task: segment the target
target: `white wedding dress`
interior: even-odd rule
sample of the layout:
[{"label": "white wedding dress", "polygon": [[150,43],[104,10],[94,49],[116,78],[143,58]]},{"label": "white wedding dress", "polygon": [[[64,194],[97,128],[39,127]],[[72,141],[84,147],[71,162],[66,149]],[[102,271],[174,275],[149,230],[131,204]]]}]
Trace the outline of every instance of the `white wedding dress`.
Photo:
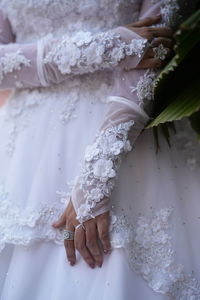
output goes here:
[{"label": "white wedding dress", "polygon": [[[1,15],[0,22],[0,85],[1,89],[12,89],[12,93],[0,110],[0,300],[62,300],[67,299],[108,300],[162,300],[166,299],[187,300],[200,300],[200,268],[199,264],[200,232],[200,147],[187,121],[177,124],[178,129],[172,138],[172,149],[168,148],[166,141],[160,136],[161,149],[157,154],[152,131],[148,130],[138,136],[148,118],[152,96],[153,72],[130,70],[125,75],[124,66],[134,68],[140,60],[147,46],[146,41],[127,29],[118,26],[130,23],[140,17],[152,16],[160,10],[165,24],[173,26],[179,19],[179,6],[176,0],[151,1],[129,0],[0,0]],[[80,222],[107,210],[111,210],[110,236],[113,250],[111,254],[105,255],[102,268],[90,269],[79,255],[76,265],[72,267],[68,264],[63,243],[62,230],[53,229],[52,224],[62,214],[71,194],[74,195],[74,203]],[[95,164],[95,177],[92,182],[85,181],[86,174]],[[130,144],[127,135],[131,126],[135,129]],[[134,149],[127,155],[118,171],[124,153],[131,151],[131,144]],[[103,196],[99,194],[99,187],[104,189]],[[115,188],[113,179],[118,172]],[[110,201],[101,199],[109,195]],[[87,188],[89,192],[80,196]]]}]

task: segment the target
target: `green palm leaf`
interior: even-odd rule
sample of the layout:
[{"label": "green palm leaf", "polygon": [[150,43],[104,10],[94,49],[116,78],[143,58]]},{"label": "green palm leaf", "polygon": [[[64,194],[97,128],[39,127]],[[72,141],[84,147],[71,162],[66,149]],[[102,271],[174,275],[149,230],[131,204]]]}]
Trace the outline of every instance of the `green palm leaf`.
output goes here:
[{"label": "green palm leaf", "polygon": [[[176,54],[173,58],[160,74],[156,80],[155,89],[155,109],[153,117],[154,119],[151,123],[146,126],[146,128],[154,127],[162,124],[166,125],[173,121],[181,119],[185,117],[189,117],[193,127],[200,135],[200,125],[196,124],[200,121],[199,117],[193,118],[192,116],[200,110],[200,74],[198,62],[199,61],[200,45],[200,9],[181,25],[175,36],[176,42]],[[165,125],[165,136],[169,139],[168,132]]]},{"label": "green palm leaf", "polygon": [[174,100],[171,104],[170,104],[159,114],[157,118],[150,123],[146,128],[157,126],[160,124],[177,120],[180,120],[185,117],[190,117],[192,114],[200,109],[200,81],[196,80],[184,88],[182,90]]}]

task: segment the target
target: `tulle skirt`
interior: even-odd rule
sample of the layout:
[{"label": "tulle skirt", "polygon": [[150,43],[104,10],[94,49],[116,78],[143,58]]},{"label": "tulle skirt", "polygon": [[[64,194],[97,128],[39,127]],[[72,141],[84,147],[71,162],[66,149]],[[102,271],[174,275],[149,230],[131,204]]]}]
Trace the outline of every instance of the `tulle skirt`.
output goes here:
[{"label": "tulle skirt", "polygon": [[64,300],[73,299],[102,300],[113,299],[117,300],[148,299],[160,300],[169,299],[164,296],[153,293],[139,276],[131,271],[124,254],[124,249],[116,249],[108,256],[104,256],[104,263],[102,267],[93,269],[89,268],[78,255],[77,260],[77,265],[71,267],[66,260],[64,248],[51,243],[40,243],[32,247],[28,248],[8,246],[3,252],[0,257],[0,265],[1,271],[0,280],[1,300],[11,299],[16,300],[29,299],[36,300]]},{"label": "tulle skirt", "polygon": [[164,138],[160,135],[160,150],[157,154],[152,130],[145,131],[139,138],[133,151],[124,160],[111,201],[113,213],[112,226],[110,231],[113,250],[110,255],[104,256],[103,268],[90,269],[77,253],[78,259],[74,267],[69,266],[60,234],[51,227],[52,222],[57,219],[66,205],[65,200],[70,189],[70,184],[79,171],[85,148],[94,139],[106,105],[94,100],[94,96],[82,98],[77,102],[74,116],[66,122],[58,122],[58,112],[63,117],[63,103],[51,98],[46,101],[39,99],[41,94],[31,95],[24,94],[23,98],[17,99],[16,106],[10,102],[12,109],[5,106],[1,109],[0,128],[0,162],[1,168],[0,173],[1,185],[0,194],[1,206],[0,211],[1,215],[0,228],[1,232],[0,247],[0,300],[30,300],[99,299],[120,300],[145,299],[154,300],[158,299],[196,300],[200,299],[200,288],[199,284],[200,274],[199,261],[200,233],[200,204],[199,200],[200,190],[199,180],[200,176],[200,147],[188,124],[184,122],[171,141],[173,148],[169,148]]}]

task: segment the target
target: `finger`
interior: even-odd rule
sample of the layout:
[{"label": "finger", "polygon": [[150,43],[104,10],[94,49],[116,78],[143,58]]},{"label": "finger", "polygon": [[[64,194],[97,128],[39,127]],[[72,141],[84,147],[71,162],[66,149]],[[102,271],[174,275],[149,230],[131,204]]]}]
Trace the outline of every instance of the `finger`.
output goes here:
[{"label": "finger", "polygon": [[64,240],[64,244],[66,252],[66,255],[69,262],[72,267],[76,262],[76,257],[75,250],[74,241],[72,240]]},{"label": "finger", "polygon": [[147,29],[148,33],[152,34],[152,37],[166,37],[171,38],[173,36],[173,32],[170,28],[166,27],[151,27]]},{"label": "finger", "polygon": [[146,68],[155,69],[159,69],[163,67],[166,63],[166,62],[159,60],[161,59],[150,58],[146,58],[148,59],[143,59],[138,65],[136,68],[137,69],[148,69]]},{"label": "finger", "polygon": [[158,23],[161,19],[161,15],[157,15],[159,16],[145,18],[131,24],[130,25],[134,27],[139,27],[150,26]]},{"label": "finger", "polygon": [[111,251],[111,247],[109,235],[109,212],[107,212],[97,217],[97,227],[99,238],[101,242],[103,249],[104,253],[109,253]]},{"label": "finger", "polygon": [[160,45],[160,44],[164,44],[162,45],[168,48],[172,48],[174,44],[172,39],[163,37],[157,37],[159,38],[155,38],[151,43],[152,47],[156,47]]},{"label": "finger", "polygon": [[59,228],[63,227],[66,223],[66,211],[64,211],[64,212],[59,219],[52,224],[53,227],[55,228]]},{"label": "finger", "polygon": [[137,33],[138,34],[142,37],[146,39],[151,40],[158,37],[164,38],[163,37],[171,38],[173,37],[173,33],[171,29],[166,27],[142,27],[137,29],[136,27],[132,27],[128,25],[129,26],[124,26],[126,27],[130,30]]},{"label": "finger", "polygon": [[[67,259],[72,266],[74,265],[76,261],[75,248],[74,244],[74,240],[64,240],[64,244],[66,253]],[[75,230],[74,226],[70,224],[69,223],[67,219],[66,221],[66,229],[74,232]]]},{"label": "finger", "polygon": [[92,268],[96,267],[95,266],[95,264],[94,260],[86,246],[86,241],[85,232],[83,228],[79,227],[76,231],[75,229],[75,237],[74,241],[75,247],[79,252],[80,254],[88,265]]},{"label": "finger", "polygon": [[99,246],[97,240],[98,235],[97,234],[97,229],[95,221],[93,219],[84,223],[85,227],[86,237],[86,245],[91,254],[94,259],[96,264],[100,267],[102,266],[103,261],[103,257]]}]

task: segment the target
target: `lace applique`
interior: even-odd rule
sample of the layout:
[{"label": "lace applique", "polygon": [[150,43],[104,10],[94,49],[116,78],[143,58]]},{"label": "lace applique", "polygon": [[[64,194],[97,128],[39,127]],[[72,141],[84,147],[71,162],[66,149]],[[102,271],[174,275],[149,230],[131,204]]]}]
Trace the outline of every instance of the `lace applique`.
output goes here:
[{"label": "lace applique", "polygon": [[[174,27],[177,25],[181,18],[180,13],[179,15],[180,9],[180,8],[179,4],[177,0],[163,0],[163,2],[160,11],[162,16],[163,24],[164,22],[165,26]],[[160,1],[161,0],[152,0],[150,1],[154,4]]]},{"label": "lace applique", "polygon": [[41,112],[45,110],[48,115],[49,125],[49,133],[50,135],[61,122],[65,127],[71,119],[77,118],[77,114],[76,109],[79,101],[84,99],[93,104],[100,102],[104,102],[111,89],[112,83],[112,74],[109,72],[104,72],[93,75],[91,74],[86,76],[73,78],[68,80],[62,84],[57,85],[46,88],[35,89],[31,90],[25,90],[15,91],[6,104],[6,113],[2,116],[1,120],[4,124],[5,128],[7,128],[7,140],[6,145],[1,145],[1,148],[6,150],[9,155],[13,154],[17,144],[17,140],[20,133],[31,126],[34,126],[36,120]]},{"label": "lace applique", "polygon": [[[64,125],[74,116],[74,112],[76,104],[78,100],[78,95],[73,93],[68,89],[68,94],[66,97],[66,85],[63,89],[60,85],[59,88],[50,88],[41,94],[39,90],[35,89],[31,91],[30,90],[26,90],[14,93],[14,94],[11,98],[7,104],[7,113],[5,116],[5,123],[7,123],[8,129],[8,141],[6,146],[7,154],[12,155],[15,149],[17,139],[19,134],[23,131],[28,127],[33,124],[35,118],[34,115],[35,111],[37,113],[39,107],[48,105],[50,101],[54,102],[54,107],[53,105],[54,112],[57,116],[57,120],[60,120]],[[59,100],[62,100],[62,106],[57,107],[59,103]],[[56,90],[59,90],[57,95]],[[50,109],[49,111],[50,115],[51,113]]]},{"label": "lace applique", "polygon": [[162,19],[165,25],[170,27],[174,27],[179,23],[181,18],[179,13],[180,9],[179,5],[177,0],[164,0],[160,12],[161,10]]},{"label": "lace applique", "polygon": [[134,121],[131,121],[114,126],[103,131],[97,136],[95,141],[92,145],[87,147],[85,155],[84,165],[79,178],[79,182],[80,188],[83,193],[84,197],[84,203],[78,208],[77,213],[77,218],[80,222],[84,222],[89,218],[93,217],[92,212],[97,203],[101,201],[105,197],[109,197],[114,187],[114,179],[120,166],[122,154],[126,153],[132,150],[132,148],[128,139],[128,134],[130,130],[134,123]]},{"label": "lace applique", "polygon": [[159,293],[168,295],[170,299],[183,300],[193,299],[198,300],[200,299],[200,285],[193,275],[186,275],[182,265],[175,262],[175,253],[172,248],[171,238],[169,234],[170,222],[170,218],[174,209],[170,207],[171,208],[164,208],[157,212],[153,215],[148,217],[144,216],[139,216],[135,224],[136,225],[131,225],[128,221],[126,216],[112,216],[110,230],[112,245],[120,247],[121,244],[126,249],[130,264],[133,270],[142,276],[152,290]]},{"label": "lace applique", "polygon": [[[7,113],[5,116],[5,123],[7,123],[8,129],[8,141],[6,146],[7,154],[12,155],[15,149],[16,140],[18,136],[19,133],[25,128],[26,128],[29,120],[29,115],[31,115],[36,107],[38,106],[41,100],[40,96],[39,98],[39,93],[35,91],[31,92],[31,91],[24,90],[19,93],[13,93],[13,95],[7,104]],[[28,96],[28,101],[26,101]]]},{"label": "lace applique", "polygon": [[0,186],[0,230],[1,234],[0,239],[0,252],[2,251],[6,243],[9,243],[17,245],[29,246],[38,241],[53,241],[58,244],[62,244],[63,240],[62,234],[62,230],[56,230],[50,225],[60,216],[66,206],[57,202],[53,204],[49,204],[44,205],[38,209],[32,209],[30,208],[24,209],[14,205],[9,202],[9,194],[5,190],[4,184],[1,181]]},{"label": "lace applique", "polygon": [[[11,0],[0,0],[0,6],[4,13],[7,14],[11,22],[17,38],[17,42],[31,42],[45,36],[50,32],[54,34],[54,36],[61,36],[67,32],[73,33],[82,30],[87,31],[92,29],[96,32],[103,31],[120,25],[129,24],[135,20],[136,22],[142,0],[117,0],[113,1],[109,0],[85,0],[81,1],[75,0],[48,0],[19,0],[21,1]],[[18,18],[18,14],[20,11],[20,18]]]},{"label": "lace applique", "polygon": [[21,66],[23,65],[29,67],[30,67],[30,60],[27,59],[23,54],[21,50],[19,50],[14,53],[6,53],[0,60],[0,81],[1,83],[3,79],[5,74],[11,73],[15,70],[20,70]]},{"label": "lace applique", "polygon": [[[129,87],[131,88],[131,92],[137,92],[137,96],[139,101],[139,105],[141,106],[148,100],[154,100],[154,89],[157,75],[159,74],[158,72],[150,70],[148,70],[139,80],[136,87]],[[174,27],[179,21],[180,23],[180,16],[178,13],[180,9],[179,5],[177,1],[178,0],[164,0],[160,12],[161,10],[162,22],[163,24],[170,27]],[[159,1],[157,0],[152,0],[153,4]]]},{"label": "lace applique", "polygon": [[154,99],[154,90],[156,77],[156,73],[148,70],[139,80],[136,87],[129,87],[131,88],[131,92],[137,92],[137,96],[139,101],[139,105],[143,105],[145,101],[149,101]]},{"label": "lace applique", "polygon": [[[193,299],[200,300],[200,287],[199,282],[195,279],[193,274],[187,276],[184,272],[183,266],[174,262],[174,253],[171,242],[171,238],[168,232],[170,227],[170,218],[174,208],[165,208],[148,217],[141,216],[137,219],[135,225],[131,225],[128,221],[126,216],[116,216],[111,211],[110,233],[111,239],[111,243],[114,248],[124,247],[127,253],[131,267],[144,278],[153,291],[168,295],[170,299],[181,300]],[[1,181],[0,186],[0,199],[1,203],[0,210],[0,229],[1,233],[0,240],[0,251],[2,251],[8,242],[15,245],[30,246],[39,241],[54,242],[62,246],[63,240],[62,230],[54,229],[51,225],[63,212],[66,206],[66,199],[69,198],[70,193],[57,192],[61,197],[62,201],[57,201],[52,204],[44,204],[37,209],[28,208],[24,209],[10,203],[9,198],[9,194],[5,189],[4,185]]]},{"label": "lace applique", "polygon": [[93,35],[89,32],[78,32],[74,37],[70,38],[70,40],[68,36],[62,38],[62,42],[55,46],[53,46],[44,59],[44,63],[54,63],[62,74],[66,74],[75,73],[82,74],[88,72],[92,72],[96,71],[100,69],[108,68],[117,66],[119,62],[127,56],[134,55],[141,57],[147,42],[147,40],[133,39],[129,45],[122,41],[120,35],[115,33],[109,32],[102,33]]}]

